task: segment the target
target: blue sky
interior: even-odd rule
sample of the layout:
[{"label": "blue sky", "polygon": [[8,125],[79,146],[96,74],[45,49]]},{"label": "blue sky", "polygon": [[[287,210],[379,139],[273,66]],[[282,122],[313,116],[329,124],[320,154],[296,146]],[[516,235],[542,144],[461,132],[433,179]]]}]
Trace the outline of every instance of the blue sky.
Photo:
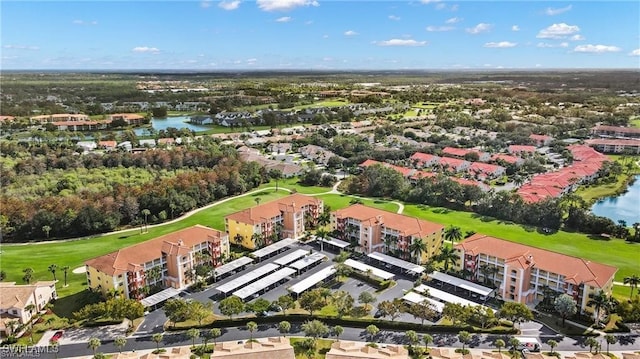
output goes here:
[{"label": "blue sky", "polygon": [[319,70],[409,69],[588,68],[640,68],[640,1],[550,1],[446,1],[442,0],[390,1],[259,0],[255,1],[84,1],[80,2],[34,1],[4,1],[0,4],[1,30],[1,69],[183,69],[206,70],[312,69]]}]

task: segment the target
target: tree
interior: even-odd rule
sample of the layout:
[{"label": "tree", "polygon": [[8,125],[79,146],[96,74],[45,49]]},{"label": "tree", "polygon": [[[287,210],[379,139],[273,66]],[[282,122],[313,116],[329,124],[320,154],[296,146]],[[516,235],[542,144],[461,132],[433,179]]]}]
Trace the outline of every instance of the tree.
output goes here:
[{"label": "tree", "polygon": [[96,354],[97,350],[101,345],[102,344],[99,338],[93,337],[91,337],[88,342],[88,348],[89,348],[93,351],[94,357]]},{"label": "tree", "polygon": [[124,337],[118,337],[114,339],[114,344],[120,353],[121,353],[123,348],[125,347],[127,343],[127,339]]},{"label": "tree", "polygon": [[424,325],[424,320],[430,319],[436,316],[436,311],[434,310],[429,302],[425,301],[425,302],[419,304],[415,303],[409,306],[409,312],[416,318],[421,319],[421,325]]},{"label": "tree", "polygon": [[148,217],[151,213],[149,209],[143,209],[142,208],[141,213],[144,217],[145,232],[149,231],[148,230]]},{"label": "tree", "polygon": [[55,264],[50,264],[48,268],[48,271],[52,273],[53,279],[53,281],[57,281],[56,275],[56,271],[58,268],[59,267]]},{"label": "tree", "polygon": [[598,346],[598,342],[595,338],[591,337],[585,338],[584,345],[589,346],[589,348],[590,354],[593,350],[593,348]]},{"label": "tree", "polygon": [[254,321],[250,321],[246,323],[247,329],[250,333],[250,341],[254,340],[253,339],[253,333],[258,327],[257,323],[253,322]]},{"label": "tree", "polygon": [[329,288],[321,287],[322,288],[318,288],[319,293],[322,298],[323,298],[325,306],[326,305],[328,304],[327,298],[331,296],[332,292]]},{"label": "tree", "polygon": [[460,241],[463,238],[463,234],[461,228],[457,226],[449,226],[445,231],[445,240],[452,242]]},{"label": "tree", "polygon": [[557,313],[562,317],[562,325],[564,328],[566,318],[574,315],[577,311],[577,305],[574,299],[570,296],[566,294],[561,294],[555,299],[554,304],[554,308]]},{"label": "tree", "polygon": [[558,342],[552,339],[553,340],[549,340],[547,343],[549,346],[551,350],[550,349],[551,354],[553,354],[554,348],[557,347],[558,343]]},{"label": "tree", "polygon": [[295,302],[291,296],[287,294],[286,294],[279,297],[276,302],[283,310],[283,311],[285,315],[287,310],[294,307],[295,303]]},{"label": "tree", "polygon": [[333,327],[333,334],[336,338],[336,340],[339,340],[340,335],[342,335],[344,331],[344,329],[342,326],[338,325],[337,325]]},{"label": "tree", "polygon": [[325,239],[328,238],[329,232],[322,228],[318,228],[316,231],[316,237],[317,237],[320,244],[320,250],[322,253],[323,249],[323,244]]},{"label": "tree", "polygon": [[34,271],[32,268],[28,267],[28,268],[23,269],[23,274],[24,272],[23,278],[22,278],[25,283],[30,284],[31,280],[32,280]]},{"label": "tree", "polygon": [[186,333],[187,337],[192,340],[192,347],[195,347],[195,340],[200,337],[200,330],[199,330],[195,328],[190,328]]},{"label": "tree", "polygon": [[324,301],[323,303],[322,297],[319,291],[315,290],[310,290],[312,291],[307,291],[303,293],[300,297],[299,302],[301,307],[306,310],[308,310],[312,316],[314,311],[319,310],[324,306]]},{"label": "tree", "polygon": [[232,296],[219,301],[219,309],[222,314],[228,316],[231,320],[234,314],[235,315],[239,314],[243,312],[245,306],[241,299],[236,296]]},{"label": "tree", "polygon": [[336,308],[339,318],[344,317],[343,316],[348,314],[352,311],[354,303],[354,299],[348,292],[344,291],[339,291],[333,294],[333,298],[334,304]]},{"label": "tree", "polygon": [[413,350],[413,346],[417,344],[419,342],[419,338],[418,334],[414,331],[413,330],[409,330],[405,332],[405,337],[407,340],[409,344],[409,350],[410,352]]},{"label": "tree", "polygon": [[416,257],[416,264],[420,264],[422,259],[422,255],[426,252],[428,251],[428,246],[426,242],[421,238],[418,238],[413,241],[409,246],[409,250],[411,254],[411,255]]},{"label": "tree", "polygon": [[519,323],[527,321],[533,320],[533,315],[530,309],[526,305],[522,303],[510,302],[505,302],[501,307],[498,313],[498,317],[504,318],[513,322],[514,323]]},{"label": "tree", "polygon": [[501,350],[504,346],[505,348],[506,343],[501,339],[497,339],[494,343],[493,345],[498,349],[499,353],[501,353]]},{"label": "tree", "polygon": [[440,254],[437,256],[438,260],[439,260],[444,262],[444,271],[447,272],[449,268],[449,264],[452,263],[455,265],[460,258],[456,250],[452,247],[443,247],[441,250]]},{"label": "tree", "polygon": [[265,299],[263,298],[259,298],[252,303],[251,303],[246,306],[248,310],[252,311],[257,314],[260,315],[268,310],[271,305],[271,303]]},{"label": "tree", "polygon": [[367,326],[365,330],[370,337],[370,342],[372,342],[374,341],[374,337],[379,333],[380,329],[376,326],[372,324],[368,326]]},{"label": "tree", "polygon": [[429,350],[428,346],[434,341],[433,337],[429,334],[424,334],[422,338],[425,345],[425,349],[428,351]]},{"label": "tree", "polygon": [[0,270],[0,281],[4,281],[6,279],[6,275],[7,276],[5,271],[4,270]]},{"label": "tree", "polygon": [[479,268],[480,271],[483,275],[485,283],[489,283],[489,277],[492,277],[492,284],[495,285],[495,276],[499,271],[498,267],[494,265],[484,264],[482,264]]},{"label": "tree", "polygon": [[215,349],[216,339],[222,335],[221,330],[222,329],[217,328],[213,328],[203,333],[204,342],[203,344],[205,349],[207,348],[208,342],[209,339],[213,339],[214,345],[214,351]]},{"label": "tree", "polygon": [[[640,276],[633,274],[635,275],[627,276],[629,277],[624,277],[623,282],[626,285],[630,286],[630,296],[631,300],[633,298],[634,290],[637,289],[638,285],[640,285]],[[636,234],[640,229],[640,228],[636,230]]]},{"label": "tree", "polygon": [[365,311],[368,311],[368,305],[375,302],[376,298],[372,293],[364,291],[366,292],[361,292],[358,298],[358,301],[363,304],[364,304],[364,307]]},{"label": "tree", "polygon": [[511,349],[515,354],[517,351],[517,349],[520,344],[520,342],[517,338],[513,337],[511,338],[510,338],[508,342],[510,347],[511,347]]},{"label": "tree", "polygon": [[63,271],[64,277],[64,287],[66,287],[68,286],[67,281],[67,275],[70,268],[69,266],[65,266],[61,267],[61,269]]},{"label": "tree", "polygon": [[160,351],[160,350],[159,346],[163,339],[163,334],[161,333],[156,333],[152,335],[152,342],[153,340],[156,344],[156,353],[159,353]]},{"label": "tree", "polygon": [[46,234],[46,238],[49,239],[49,235],[52,228],[48,225],[45,225],[42,227],[42,231]]},{"label": "tree", "polygon": [[601,309],[606,307],[609,302],[609,298],[606,293],[602,290],[598,291],[600,292],[590,294],[590,298],[586,305],[594,307],[594,313],[596,324],[600,322],[600,313]]},{"label": "tree", "polygon": [[469,343],[471,339],[471,335],[469,332],[465,331],[460,331],[458,334],[458,339],[462,344],[462,351],[464,355],[465,350],[465,346]]},{"label": "tree", "polygon": [[605,340],[607,344],[607,355],[609,355],[609,346],[610,344],[614,344],[617,342],[617,338],[614,335],[608,334],[605,336]]},{"label": "tree", "polygon": [[261,201],[261,197],[257,196],[254,199],[254,200],[256,204],[257,207],[259,205]]},{"label": "tree", "polygon": [[391,301],[386,300],[388,301],[383,301],[379,303],[378,304],[377,309],[383,317],[391,317],[392,321],[398,316],[400,312],[400,308]]},{"label": "tree", "polygon": [[285,336],[286,338],[286,334],[290,332],[291,328],[291,326],[290,322],[286,321],[281,321],[280,323],[279,321],[278,328],[279,332]]},{"label": "tree", "polygon": [[189,313],[188,303],[182,299],[168,299],[163,308],[169,320],[169,321],[173,322],[174,327],[177,322],[181,322],[187,320]]},{"label": "tree", "polygon": [[317,340],[317,338],[325,335],[329,333],[329,329],[326,324],[318,320],[306,321],[302,326],[303,331],[305,332],[305,336],[312,337],[315,343]]}]

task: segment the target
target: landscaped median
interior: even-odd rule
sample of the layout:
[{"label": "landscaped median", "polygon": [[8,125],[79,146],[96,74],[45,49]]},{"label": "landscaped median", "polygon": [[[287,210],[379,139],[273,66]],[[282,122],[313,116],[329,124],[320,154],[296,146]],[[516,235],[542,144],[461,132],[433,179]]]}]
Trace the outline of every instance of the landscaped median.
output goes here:
[{"label": "landscaped median", "polygon": [[412,330],[421,332],[438,333],[457,333],[461,331],[465,331],[477,333],[502,334],[517,334],[518,330],[512,326],[497,326],[490,328],[482,328],[471,326],[437,325],[422,325],[418,323],[414,323],[384,320],[368,318],[339,318],[331,316],[300,314],[279,314],[277,315],[262,317],[246,317],[230,319],[219,319],[201,326],[193,323],[185,322],[186,323],[179,322],[174,325],[165,326],[165,330],[172,331],[180,331],[192,328],[213,328],[244,327],[249,322],[254,322],[258,324],[277,324],[282,321],[287,321],[291,323],[302,323],[313,320],[319,320],[330,326],[334,326],[339,325],[343,327],[364,328],[374,323],[380,330],[394,330],[401,331]]}]

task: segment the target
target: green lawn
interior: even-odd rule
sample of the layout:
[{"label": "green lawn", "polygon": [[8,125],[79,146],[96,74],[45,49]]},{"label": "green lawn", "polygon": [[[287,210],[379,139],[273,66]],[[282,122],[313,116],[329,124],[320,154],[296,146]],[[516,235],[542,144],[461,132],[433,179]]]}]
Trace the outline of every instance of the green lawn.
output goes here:
[{"label": "green lawn", "polygon": [[592,202],[604,197],[613,196],[617,194],[621,189],[625,187],[629,176],[623,175],[617,177],[617,181],[609,184],[582,186],[574,193],[581,197],[588,203]]},{"label": "green lawn", "polygon": [[630,121],[630,123],[631,125],[635,127],[640,128],[640,118],[637,118]]},{"label": "green lawn", "polygon": [[[334,194],[326,194],[318,196],[320,198],[324,201],[325,206],[330,206],[331,210],[335,210],[344,208],[349,206],[354,198],[346,195]],[[398,209],[398,205],[394,203],[388,201],[375,199],[366,199],[362,198],[364,199],[360,199],[364,205],[377,208],[395,213],[396,213]]]}]

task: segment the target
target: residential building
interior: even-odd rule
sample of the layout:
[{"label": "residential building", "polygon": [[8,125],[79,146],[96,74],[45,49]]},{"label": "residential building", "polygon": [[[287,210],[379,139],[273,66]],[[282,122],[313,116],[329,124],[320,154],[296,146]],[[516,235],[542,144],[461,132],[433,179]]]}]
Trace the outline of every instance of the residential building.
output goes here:
[{"label": "residential building", "polygon": [[467,171],[471,164],[470,162],[465,160],[456,158],[448,157],[441,157],[438,163],[442,170],[447,171],[449,170],[453,172],[458,172]]},{"label": "residential building", "polygon": [[394,165],[389,163],[381,162],[374,160],[368,159],[359,165],[360,168],[364,168],[375,165],[379,165],[392,169],[397,172],[401,174],[404,178],[408,178],[413,174],[417,171],[416,170],[404,167]]},{"label": "residential building", "polygon": [[550,145],[553,140],[553,137],[545,135],[531,134],[529,137],[534,143],[536,147],[541,147]]},{"label": "residential building", "polygon": [[584,141],[589,145],[604,153],[621,153],[636,154],[640,154],[640,139],[606,139],[591,139]]},{"label": "residential building", "polygon": [[536,149],[536,147],[535,146],[523,145],[510,145],[508,148],[508,152],[511,154],[531,154],[535,153]]},{"label": "residential building", "polygon": [[156,285],[181,289],[193,283],[193,272],[198,265],[209,265],[216,267],[222,263],[222,257],[229,255],[229,238],[226,233],[200,225],[197,225],[174,232],[86,261],[86,269],[87,283],[90,290],[106,294],[112,290],[122,290],[125,297],[139,299],[144,297],[145,287]]},{"label": "residential building", "polygon": [[144,124],[145,120],[145,117],[141,115],[133,113],[121,113],[119,114],[112,114],[107,116],[108,123],[109,122],[111,122],[115,120],[123,120],[129,125],[135,126]]},{"label": "residential building", "polygon": [[246,248],[253,249],[258,248],[284,238],[298,238],[303,236],[308,229],[316,223],[324,208],[323,201],[314,197],[297,194],[293,194],[286,197],[262,204],[225,216],[225,229],[233,243],[239,244]]},{"label": "residential building", "polygon": [[332,343],[330,350],[325,354],[325,359],[405,359],[409,358],[408,350],[401,345],[380,345],[377,347],[370,346],[363,342],[359,342],[338,340]]},{"label": "residential building", "polygon": [[501,166],[490,164],[479,162],[472,162],[469,168],[469,171],[474,173],[478,176],[484,177],[495,178],[501,176],[505,174],[505,168]]},{"label": "residential building", "polygon": [[295,359],[294,350],[290,343],[289,338],[285,337],[270,337],[265,339],[258,339],[253,341],[227,342],[217,343],[212,354],[210,354],[210,358],[239,359],[262,359],[266,358],[275,359]]},{"label": "residential building", "polygon": [[8,322],[12,321],[16,321],[20,324],[26,324],[30,322],[33,315],[43,310],[46,305],[51,301],[57,299],[57,294],[55,285],[56,281],[39,281],[31,284],[19,285],[14,282],[0,282],[0,332],[4,331],[3,335],[12,334],[7,332]]},{"label": "residential building", "polygon": [[518,167],[522,165],[525,161],[523,159],[519,157],[501,153],[499,154],[494,154],[491,159],[493,161],[498,163],[503,162],[507,164],[512,164]]},{"label": "residential building", "polygon": [[30,120],[34,122],[44,123],[61,122],[89,122],[90,118],[88,115],[80,114],[53,114],[51,115],[41,115],[30,117]]},{"label": "residential building", "polygon": [[497,287],[497,291],[502,299],[534,306],[543,299],[545,288],[572,296],[581,312],[589,312],[593,311],[588,306],[590,295],[602,290],[610,296],[612,291],[614,276],[617,268],[588,260],[500,239],[480,234],[476,234],[455,246],[461,259],[457,264],[457,269],[470,271],[472,280],[485,279],[480,269],[484,265],[497,268],[497,273],[487,280],[493,281]]},{"label": "residential building", "polygon": [[268,151],[274,153],[280,154],[284,154],[291,151],[292,149],[292,144],[290,143],[271,143],[267,148]]},{"label": "residential building", "polygon": [[430,167],[438,163],[441,157],[433,155],[419,152],[415,152],[410,158],[410,159],[415,166],[419,168]]},{"label": "residential building", "polygon": [[608,138],[633,138],[640,139],[640,128],[615,126],[599,125],[591,128],[591,135],[599,137]]},{"label": "residential building", "polygon": [[326,165],[331,157],[337,157],[344,161],[344,158],[339,156],[333,152],[322,147],[314,145],[308,145],[297,149],[300,154],[307,159],[311,160],[316,163]]},{"label": "residential building", "polygon": [[468,155],[472,154],[476,154],[478,157],[478,161],[485,162],[491,160],[491,155],[488,153],[473,149],[458,148],[450,147],[446,147],[442,150],[442,154],[446,156],[458,158],[464,158]]},{"label": "residential building", "polygon": [[[331,216],[331,226],[341,234],[340,239],[351,242],[357,245],[359,250],[365,253],[381,252],[422,263],[437,254],[443,243],[444,226],[439,224],[358,204],[333,212]],[[410,245],[420,239],[426,243],[426,249],[418,260],[410,250]]]}]

